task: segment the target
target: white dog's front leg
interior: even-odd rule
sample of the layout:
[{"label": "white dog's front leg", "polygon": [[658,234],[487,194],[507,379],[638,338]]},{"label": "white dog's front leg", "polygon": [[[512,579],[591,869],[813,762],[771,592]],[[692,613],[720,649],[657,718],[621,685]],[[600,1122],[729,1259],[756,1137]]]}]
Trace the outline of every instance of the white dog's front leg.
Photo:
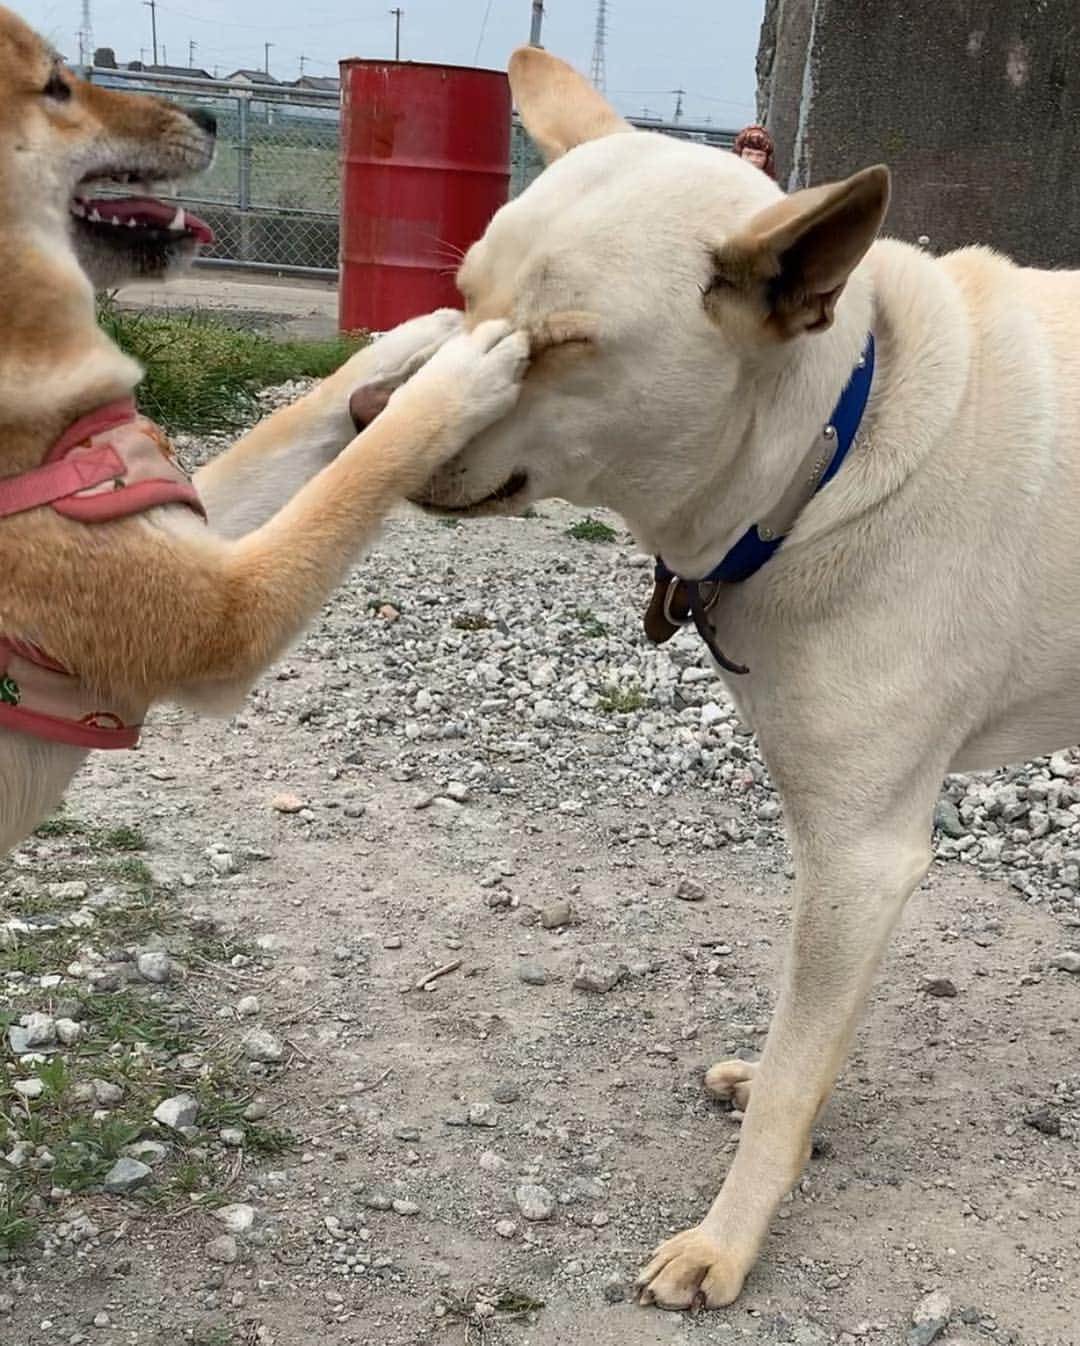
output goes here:
[{"label": "white dog's front leg", "polygon": [[777,1207],[798,1180],[809,1155],[813,1122],[828,1098],[847,1051],[877,965],[906,900],[922,880],[930,863],[931,814],[940,776],[928,771],[917,788],[906,782],[907,799],[896,801],[895,815],[858,820],[867,830],[857,838],[840,810],[822,807],[822,801],[803,797],[792,811],[797,871],[792,943],[783,986],[760,1064],[753,1073],[727,1064],[710,1071],[709,1082],[715,1093],[729,1087],[747,1107],[736,1156],[717,1199],[700,1225],[664,1243],[639,1278],[642,1302],[679,1310],[699,1304],[717,1308],[734,1301],[755,1261]]}]

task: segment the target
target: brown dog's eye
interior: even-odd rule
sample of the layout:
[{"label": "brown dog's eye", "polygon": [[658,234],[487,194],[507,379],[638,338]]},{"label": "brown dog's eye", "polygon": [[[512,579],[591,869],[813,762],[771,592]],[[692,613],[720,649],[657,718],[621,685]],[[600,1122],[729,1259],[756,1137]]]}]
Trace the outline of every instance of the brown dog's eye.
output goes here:
[{"label": "brown dog's eye", "polygon": [[53,72],[42,92],[43,96],[59,101],[68,101],[71,96],[70,86],[65,82],[58,72]]}]

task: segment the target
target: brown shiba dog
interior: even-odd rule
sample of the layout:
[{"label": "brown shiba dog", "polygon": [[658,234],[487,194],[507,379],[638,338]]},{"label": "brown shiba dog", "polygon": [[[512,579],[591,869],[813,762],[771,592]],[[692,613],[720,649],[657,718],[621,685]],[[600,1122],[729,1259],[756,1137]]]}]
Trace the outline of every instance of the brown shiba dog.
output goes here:
[{"label": "brown shiba dog", "polygon": [[[389,508],[513,404],[526,361],[525,343],[503,322],[460,334],[458,315],[441,313],[405,325],[362,352],[308,397],[273,417],[189,482],[174,464],[161,431],[136,414],[130,398],[141,372],[95,325],[94,288],[136,276],[161,275],[190,258],[210,233],[200,220],[147,194],[97,198],[96,185],[178,181],[205,168],[212,155],[215,127],[209,115],[84,84],[11,12],[0,8],[0,645],[0,854],[25,836],[57,801],[90,748],[131,746],[148,705],[168,697],[220,710],[235,705],[255,677],[298,635],[346,572]],[[386,407],[359,436],[355,426]]]}]

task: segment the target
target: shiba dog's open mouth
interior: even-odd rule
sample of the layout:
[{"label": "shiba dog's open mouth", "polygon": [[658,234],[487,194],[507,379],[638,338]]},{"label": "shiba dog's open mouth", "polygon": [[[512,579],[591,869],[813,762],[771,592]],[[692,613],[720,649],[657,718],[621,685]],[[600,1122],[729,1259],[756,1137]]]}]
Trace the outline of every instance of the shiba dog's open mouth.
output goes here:
[{"label": "shiba dog's open mouth", "polygon": [[[162,166],[138,163],[91,169],[80,178],[72,193],[68,206],[76,251],[91,277],[111,272],[145,276],[161,275],[190,260],[201,247],[212,244],[214,235],[208,224],[181,204],[154,196],[148,183],[153,180],[165,188],[204,169],[212,159],[212,125],[198,128],[206,134],[205,147],[190,151],[190,168],[185,172],[173,160],[164,172]],[[115,194],[118,187],[134,188],[131,195]]]},{"label": "shiba dog's open mouth", "polygon": [[[80,184],[72,198],[70,206],[76,229],[106,243],[115,242],[120,246],[130,246],[137,238],[141,245],[149,244],[164,247],[186,240],[201,244],[212,244],[214,234],[206,223],[183,207],[168,203],[150,195],[137,195],[121,197],[95,195],[94,190],[99,182],[107,185],[122,180],[107,174],[103,179],[89,179]],[[128,178],[133,184],[139,180]]]}]

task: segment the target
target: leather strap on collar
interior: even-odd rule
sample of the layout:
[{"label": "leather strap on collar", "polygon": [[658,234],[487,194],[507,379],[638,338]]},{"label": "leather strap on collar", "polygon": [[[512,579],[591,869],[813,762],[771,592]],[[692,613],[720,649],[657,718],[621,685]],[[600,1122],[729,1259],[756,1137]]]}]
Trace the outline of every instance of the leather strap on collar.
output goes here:
[{"label": "leather strap on collar", "polygon": [[733,674],[745,674],[749,669],[730,660],[717,645],[708,616],[725,585],[744,581],[761,569],[780,547],[810,499],[837,474],[853,443],[869,398],[875,363],[875,343],[871,332],[860,359],[838,401],[828,424],[819,432],[778,504],[757,524],[751,526],[703,580],[688,580],[675,574],[657,556],[653,591],[642,620],[649,641],[661,645],[691,620],[720,667]]}]

